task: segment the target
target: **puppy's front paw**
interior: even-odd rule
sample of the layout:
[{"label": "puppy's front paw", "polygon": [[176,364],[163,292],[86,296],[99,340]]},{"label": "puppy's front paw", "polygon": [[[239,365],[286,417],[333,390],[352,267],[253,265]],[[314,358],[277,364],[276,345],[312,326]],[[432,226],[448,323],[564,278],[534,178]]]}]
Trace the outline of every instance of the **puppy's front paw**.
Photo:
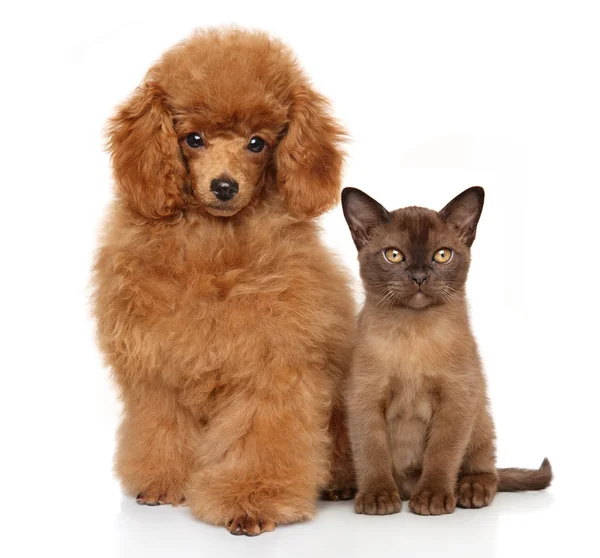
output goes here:
[{"label": "puppy's front paw", "polygon": [[235,535],[256,536],[261,534],[264,532],[273,531],[275,528],[275,522],[271,520],[249,517],[247,514],[230,520],[227,524],[227,528],[231,534]]},{"label": "puppy's front paw", "polygon": [[185,498],[183,492],[174,489],[165,491],[154,489],[148,489],[138,494],[136,498],[136,502],[141,505],[154,506],[169,504],[175,506],[181,505],[185,502]]},{"label": "puppy's front paw", "polygon": [[456,497],[452,489],[425,485],[421,487],[417,486],[414,490],[409,502],[409,508],[415,513],[421,515],[437,515],[448,514],[454,512],[456,505]]},{"label": "puppy's front paw", "polygon": [[377,490],[359,491],[356,497],[355,506],[355,510],[357,514],[378,515],[385,515],[401,512],[401,502],[399,493],[397,489],[375,489]]},{"label": "puppy's front paw", "polygon": [[356,493],[356,489],[352,486],[342,487],[335,486],[331,486],[321,491],[321,499],[329,501],[349,500],[353,499]]}]

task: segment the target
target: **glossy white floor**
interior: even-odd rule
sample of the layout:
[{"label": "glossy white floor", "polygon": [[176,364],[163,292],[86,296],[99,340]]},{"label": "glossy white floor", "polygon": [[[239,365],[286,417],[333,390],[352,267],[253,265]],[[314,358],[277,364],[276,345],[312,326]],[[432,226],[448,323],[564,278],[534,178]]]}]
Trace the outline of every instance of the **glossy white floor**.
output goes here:
[{"label": "glossy white floor", "polygon": [[116,555],[121,557],[144,556],[149,557],[171,555],[185,557],[212,552],[222,555],[275,556],[323,556],[359,557],[381,555],[420,556],[437,555],[485,557],[549,553],[565,543],[564,535],[551,527],[558,502],[552,492],[521,495],[500,495],[490,508],[474,512],[459,510],[450,516],[423,518],[406,511],[396,515],[379,517],[367,517],[354,514],[351,503],[321,503],[318,517],[310,523],[278,528],[272,533],[252,539],[231,536],[225,529],[197,524],[186,509],[142,508],[130,499],[122,499],[115,520],[114,531]]},{"label": "glossy white floor", "polygon": [[564,552],[576,556],[591,555],[590,539],[593,517],[580,515],[577,511],[585,508],[564,478],[559,477],[556,486],[545,492],[521,494],[500,494],[489,508],[475,511],[458,509],[453,515],[437,517],[419,517],[404,509],[400,514],[378,517],[355,515],[351,502],[320,503],[318,516],[310,523],[279,527],[273,532],[253,538],[232,536],[223,528],[203,524],[194,519],[187,508],[138,506],[132,498],[123,497],[113,482],[102,484],[96,479],[86,485],[66,485],[60,482],[51,488],[49,497],[40,498],[37,486],[33,489],[34,497],[21,516],[20,537],[10,543],[13,532],[8,534],[9,547],[18,553],[9,555],[37,556],[49,548],[60,551],[62,556],[110,557],[130,558],[222,556],[290,557],[323,556],[358,557],[382,555],[487,557],[500,556],[549,556]]}]

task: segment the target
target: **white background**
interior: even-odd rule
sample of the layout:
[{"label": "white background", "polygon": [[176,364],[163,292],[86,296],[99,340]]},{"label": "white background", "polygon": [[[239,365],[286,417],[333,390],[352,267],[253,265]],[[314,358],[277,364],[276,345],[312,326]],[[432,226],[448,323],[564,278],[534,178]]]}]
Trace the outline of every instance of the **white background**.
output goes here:
[{"label": "white background", "polygon": [[[332,3],[250,1],[129,3],[33,2],[16,9],[3,4],[1,20],[0,239],[2,250],[0,301],[1,554],[5,556],[294,556],[455,555],[466,556],[593,555],[598,508],[598,280],[600,251],[597,223],[598,160],[600,152],[599,18],[592,2],[396,2]],[[351,133],[344,184],[364,189],[391,209],[412,204],[439,208],[469,185],[483,185],[487,194],[468,287],[474,327],[484,358],[497,430],[499,465],[537,467],[546,454],[554,465],[555,484],[544,493],[500,494],[491,507],[432,519],[407,512],[387,517],[356,516],[350,503],[321,504],[314,522],[282,528],[258,538],[232,537],[224,530],[195,521],[187,509],[141,507],[122,495],[110,469],[120,405],[94,343],[94,327],[89,314],[89,272],[100,223],[112,190],[108,157],[103,151],[102,129],[115,104],[127,98],[154,59],[196,27],[232,22],[273,32],[293,47],[319,90],[332,99],[335,113]],[[323,219],[325,241],[357,278],[355,251],[339,207]]]}]

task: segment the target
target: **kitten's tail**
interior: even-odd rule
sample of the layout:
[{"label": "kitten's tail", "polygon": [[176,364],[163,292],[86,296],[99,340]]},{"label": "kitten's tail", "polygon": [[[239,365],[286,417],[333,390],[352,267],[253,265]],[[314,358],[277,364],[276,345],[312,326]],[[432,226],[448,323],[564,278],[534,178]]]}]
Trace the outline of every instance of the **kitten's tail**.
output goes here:
[{"label": "kitten's tail", "polygon": [[503,468],[497,469],[499,480],[498,491],[511,492],[520,491],[541,490],[547,488],[550,484],[553,478],[552,469],[549,460],[545,457],[539,469],[507,468]]}]

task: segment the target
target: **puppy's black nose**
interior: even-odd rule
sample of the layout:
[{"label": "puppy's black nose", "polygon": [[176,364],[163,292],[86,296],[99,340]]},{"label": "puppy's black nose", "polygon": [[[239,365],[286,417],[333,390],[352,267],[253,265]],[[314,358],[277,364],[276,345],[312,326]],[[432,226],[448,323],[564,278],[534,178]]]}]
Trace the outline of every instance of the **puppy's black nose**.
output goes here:
[{"label": "puppy's black nose", "polygon": [[421,272],[414,272],[411,274],[411,278],[420,286],[427,280],[428,276],[429,275],[425,272],[419,271]]},{"label": "puppy's black nose", "polygon": [[239,186],[237,182],[231,179],[224,177],[219,177],[221,178],[216,178],[211,181],[210,189],[218,199],[222,201],[226,201],[230,200],[237,194],[239,190]]}]

